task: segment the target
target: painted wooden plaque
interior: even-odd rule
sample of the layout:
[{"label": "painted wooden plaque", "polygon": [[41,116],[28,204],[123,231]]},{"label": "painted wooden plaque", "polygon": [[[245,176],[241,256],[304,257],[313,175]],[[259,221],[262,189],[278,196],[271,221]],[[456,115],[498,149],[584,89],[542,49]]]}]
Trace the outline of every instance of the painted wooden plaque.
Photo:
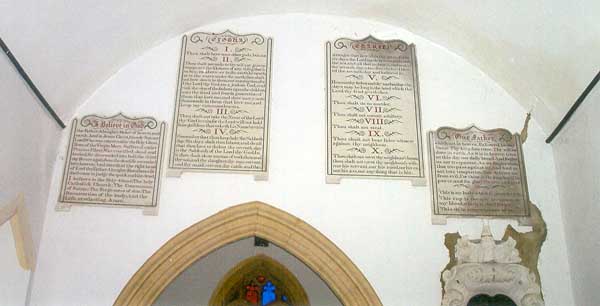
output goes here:
[{"label": "painted wooden plaque", "polygon": [[182,172],[216,172],[243,173],[255,175],[257,179],[266,179],[268,174],[268,151],[271,54],[272,41],[257,34],[239,35],[228,31],[218,34],[198,32],[183,38],[182,43],[177,92],[168,169],[168,176],[180,176]]},{"label": "painted wooden plaque", "polygon": [[163,147],[166,123],[158,121],[151,117],[131,118],[121,114],[110,117],[106,117],[95,115],[84,116],[81,120],[75,119],[73,121],[64,169],[57,210],[67,210],[74,204],[131,207],[137,207],[146,208],[145,213],[154,214],[158,205],[160,180],[163,156]]},{"label": "painted wooden plaque", "polygon": [[327,183],[338,183],[342,177],[363,178],[398,179],[410,180],[416,185],[426,185],[422,148],[419,92],[415,46],[400,40],[379,40],[370,36],[361,40],[342,38],[326,43],[327,72]]},{"label": "painted wooden plaque", "polygon": [[517,132],[513,135],[506,129],[482,130],[474,126],[463,129],[459,129],[448,127],[442,127],[437,130],[428,132],[432,198],[432,215],[433,223],[444,224],[446,217],[477,217],[522,219],[530,216],[528,190],[520,136]]}]

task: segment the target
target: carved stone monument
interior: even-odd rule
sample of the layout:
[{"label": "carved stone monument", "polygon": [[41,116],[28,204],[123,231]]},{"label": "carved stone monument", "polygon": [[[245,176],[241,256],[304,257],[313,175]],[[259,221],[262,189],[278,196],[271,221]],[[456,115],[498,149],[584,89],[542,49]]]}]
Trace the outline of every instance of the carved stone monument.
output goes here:
[{"label": "carved stone monument", "polygon": [[516,134],[512,135],[509,131],[504,129],[482,130],[474,126],[464,129],[457,129],[449,127],[443,127],[434,132],[429,132],[428,136],[429,142],[430,174],[432,197],[432,223],[437,224],[445,224],[447,217],[471,217],[514,218],[525,224],[530,214],[528,190],[520,136]]},{"label": "carved stone monument", "polygon": [[239,35],[227,31],[217,34],[200,32],[183,36],[169,161],[167,175],[172,176],[180,176],[184,171],[242,173],[255,175],[257,179],[267,179],[268,148],[271,53],[272,40],[257,34]]},{"label": "carved stone monument", "polygon": [[327,183],[339,183],[341,178],[370,178],[411,180],[414,185],[426,185],[422,150],[419,90],[415,46],[400,40],[379,40],[370,36],[361,40],[342,38],[326,43],[327,76]]},{"label": "carved stone monument", "polygon": [[525,265],[521,264],[522,260],[516,247],[517,243],[511,236],[502,241],[497,241],[493,239],[488,225],[484,225],[480,240],[471,240],[466,236],[459,238],[454,246],[454,253],[451,257],[451,264],[443,271],[442,276],[443,289],[442,306],[465,306],[470,305],[470,301],[483,295],[489,297],[502,296],[512,300],[516,306],[543,306],[544,302],[541,293],[541,288],[534,272]]},{"label": "carved stone monument", "polygon": [[155,214],[157,210],[163,155],[163,147],[166,124],[150,117],[130,118],[122,114],[109,117],[93,115],[84,116],[81,120],[73,120],[57,210],[68,210],[72,204],[121,207],[137,207],[144,208],[144,214]]}]

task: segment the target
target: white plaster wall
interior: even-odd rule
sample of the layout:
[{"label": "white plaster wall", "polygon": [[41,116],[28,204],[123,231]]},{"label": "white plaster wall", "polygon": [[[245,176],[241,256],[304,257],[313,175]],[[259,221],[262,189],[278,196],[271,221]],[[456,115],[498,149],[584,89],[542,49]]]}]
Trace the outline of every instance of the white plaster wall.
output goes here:
[{"label": "white plaster wall", "polygon": [[[110,305],[122,288],[143,262],[171,237],[187,227],[231,205],[257,200],[276,206],[302,219],[316,228],[341,248],[354,262],[370,281],[384,305],[439,305],[441,299],[440,272],[448,262],[447,251],[443,245],[444,233],[457,231],[476,236],[481,231],[481,220],[450,220],[447,226],[431,226],[429,188],[411,186],[409,182],[376,180],[345,180],[339,185],[325,185],[325,149],[324,42],[342,36],[361,38],[371,33],[380,38],[398,38],[417,44],[424,131],[444,125],[463,127],[475,122],[482,128],[505,127],[515,132],[521,129],[526,110],[486,75],[463,59],[424,39],[399,28],[359,19],[304,15],[279,15],[248,18],[225,21],[201,28],[206,31],[259,32],[274,38],[270,160],[270,176],[267,182],[255,182],[251,176],[226,174],[185,174],[180,178],[163,179],[159,217],[143,216],[139,210],[78,207],[67,213],[54,211],[64,159],[68,134],[64,133],[54,173],[39,264],[32,290],[31,305]],[[110,115],[122,111],[130,115],[151,115],[171,123],[173,113],[180,40],[178,36],[148,52],[125,67],[102,86],[78,111],[78,116],[93,113]],[[541,208],[549,228],[548,238],[542,249],[539,265],[547,306],[574,306],[570,285],[570,280],[552,150],[544,141],[544,134],[534,119],[529,130],[529,138],[524,147],[531,199]],[[492,229],[496,237],[501,237],[507,221],[492,221]]]},{"label": "white plaster wall", "polygon": [[577,305],[597,305],[600,300],[599,286],[600,282],[600,154],[600,143],[597,133],[600,128],[600,89],[597,85],[570,120],[552,144],[556,160],[556,168],[567,241],[569,259],[572,275],[573,294]]},{"label": "white plaster wall", "polygon": [[141,3],[135,0],[71,1],[39,0],[2,0],[0,4],[0,11],[7,12],[0,20],[0,35],[28,67],[34,67],[31,72],[41,89],[53,100],[57,102],[57,111],[69,119],[78,107],[110,76],[148,49],[179,33],[227,19],[266,14],[299,13],[325,14],[365,18],[406,28],[457,53],[487,73],[528,109],[535,106],[539,123],[549,132],[595,73],[600,63],[600,21],[600,1],[594,0],[565,1],[561,0],[495,1],[451,0],[262,0],[258,1],[236,0],[146,0]]},{"label": "white plaster wall", "polygon": [[[34,247],[37,251],[41,238],[46,209],[47,198],[58,142],[61,136],[59,127],[47,113],[19,75],[6,56],[3,53],[0,57],[0,132],[0,188],[0,205],[5,205],[8,201],[12,201],[19,193],[23,193],[30,223]],[[0,298],[0,305],[7,301],[25,300],[25,294],[18,288],[27,288],[29,281],[29,272],[26,278],[20,270],[11,268],[10,264],[3,263],[0,267]],[[3,245],[10,245],[7,236],[3,235],[1,239]],[[14,246],[10,249],[0,248],[0,253],[14,252]],[[10,287],[16,290],[2,290]],[[7,305],[19,305],[19,303],[11,303]],[[1,259],[7,255],[0,255]],[[9,228],[7,224],[3,226]]]},{"label": "white plaster wall", "polygon": [[293,274],[304,289],[312,306],[342,306],[333,293],[319,277],[303,263],[283,249],[271,243],[266,247],[254,247],[254,238],[248,238],[226,245],[194,263],[183,272],[164,290],[152,306],[168,306],[172,305],[185,306],[207,305],[215,289],[226,274],[244,259],[261,254],[265,255],[275,260],[283,265]]}]

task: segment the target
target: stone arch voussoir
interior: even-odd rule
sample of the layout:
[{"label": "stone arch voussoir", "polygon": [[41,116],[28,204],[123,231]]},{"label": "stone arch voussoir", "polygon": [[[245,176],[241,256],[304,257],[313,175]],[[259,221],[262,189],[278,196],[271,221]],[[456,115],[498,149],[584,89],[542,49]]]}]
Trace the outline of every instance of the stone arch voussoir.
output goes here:
[{"label": "stone arch voussoir", "polygon": [[262,237],[274,243],[302,261],[323,279],[344,306],[382,306],[381,302],[370,284],[359,269],[354,264],[337,246],[317,230],[303,221],[281,210],[261,202],[251,202],[228,208],[189,227],[172,238],[150,257],[134,275],[123,289],[113,305],[119,306],[132,305],[151,305],[165,288],[183,271],[196,261],[223,246],[242,239],[254,236]]}]

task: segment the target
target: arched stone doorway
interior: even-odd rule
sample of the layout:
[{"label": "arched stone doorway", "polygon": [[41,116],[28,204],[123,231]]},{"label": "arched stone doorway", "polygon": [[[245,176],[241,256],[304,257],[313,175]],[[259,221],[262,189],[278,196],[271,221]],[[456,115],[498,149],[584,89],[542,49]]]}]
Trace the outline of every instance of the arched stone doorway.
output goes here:
[{"label": "arched stone doorway", "polygon": [[256,236],[264,238],[276,244],[296,257],[317,273],[331,289],[344,306],[383,305],[374,290],[361,272],[339,248],[313,227],[290,214],[261,202],[252,202],[231,207],[191,226],[171,239],[150,257],[146,262],[134,275],[121,292],[114,305],[150,305],[176,276],[197,260],[223,246],[241,239]]}]

